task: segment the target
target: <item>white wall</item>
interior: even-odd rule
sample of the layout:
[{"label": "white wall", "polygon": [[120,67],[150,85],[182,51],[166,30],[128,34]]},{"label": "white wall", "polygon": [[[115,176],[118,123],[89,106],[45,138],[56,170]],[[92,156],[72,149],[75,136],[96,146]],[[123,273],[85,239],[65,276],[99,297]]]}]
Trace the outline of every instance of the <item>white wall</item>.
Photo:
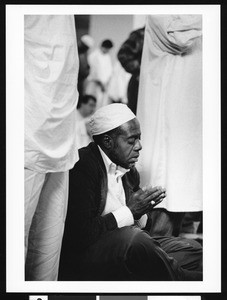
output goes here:
[{"label": "white wall", "polygon": [[116,59],[116,55],[122,43],[126,40],[130,33],[133,29],[133,15],[91,15],[90,20],[90,27],[89,34],[94,38],[95,42],[94,48],[96,47],[105,39],[109,39],[113,41],[114,47],[111,52],[111,56],[114,61]]},{"label": "white wall", "polygon": [[147,15],[134,15],[133,18],[133,30],[140,28],[144,26],[145,26],[146,19]]}]

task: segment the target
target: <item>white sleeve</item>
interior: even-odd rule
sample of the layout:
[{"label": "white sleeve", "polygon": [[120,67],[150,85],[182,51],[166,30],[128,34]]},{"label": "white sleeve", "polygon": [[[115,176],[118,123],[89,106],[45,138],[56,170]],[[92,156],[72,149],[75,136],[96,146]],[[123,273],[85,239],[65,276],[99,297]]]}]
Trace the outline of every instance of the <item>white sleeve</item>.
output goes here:
[{"label": "white sleeve", "polygon": [[125,226],[129,226],[134,224],[134,219],[132,214],[130,210],[127,206],[123,206],[121,207],[113,212],[112,212],[117,222],[118,226],[118,228],[124,227]]},{"label": "white sleeve", "polygon": [[201,15],[150,15],[147,19],[146,29],[145,33],[146,39],[156,47],[164,52],[167,52],[176,55],[176,54],[180,55],[188,51],[193,45],[196,39],[202,35],[202,19]]}]

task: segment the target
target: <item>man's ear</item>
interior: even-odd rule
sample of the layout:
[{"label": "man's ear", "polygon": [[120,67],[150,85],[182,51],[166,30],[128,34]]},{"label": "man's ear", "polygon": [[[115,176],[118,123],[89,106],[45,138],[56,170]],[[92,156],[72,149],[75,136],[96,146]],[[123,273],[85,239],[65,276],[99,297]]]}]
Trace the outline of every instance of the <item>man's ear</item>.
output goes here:
[{"label": "man's ear", "polygon": [[102,140],[103,144],[103,145],[106,149],[110,150],[113,146],[113,141],[112,137],[106,134],[105,133]]}]

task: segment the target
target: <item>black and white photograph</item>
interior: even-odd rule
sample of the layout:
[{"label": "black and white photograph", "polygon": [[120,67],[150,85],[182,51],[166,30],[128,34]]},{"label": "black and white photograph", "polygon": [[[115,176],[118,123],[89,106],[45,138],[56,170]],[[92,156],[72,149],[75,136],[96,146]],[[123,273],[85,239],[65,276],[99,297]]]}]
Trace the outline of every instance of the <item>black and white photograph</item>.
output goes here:
[{"label": "black and white photograph", "polygon": [[[7,209],[7,291],[12,292],[47,292],[93,293],[112,292],[149,293],[178,292],[186,293],[220,292],[221,282],[220,257],[220,127],[220,5],[140,5],[119,6],[53,5],[14,5],[6,7],[7,49],[7,83],[16,81],[16,72],[20,74],[14,89],[8,89],[7,110],[10,127],[7,132],[9,151],[7,163],[9,171],[18,163],[13,173],[9,172],[8,183],[16,188],[8,190]],[[177,300],[199,300],[201,296],[176,296]],[[120,296],[100,296],[99,300],[111,300]],[[13,131],[12,124],[18,124],[18,134],[12,136]],[[163,296],[148,296],[148,300],[161,300]],[[216,206],[212,205],[215,196]]]}]

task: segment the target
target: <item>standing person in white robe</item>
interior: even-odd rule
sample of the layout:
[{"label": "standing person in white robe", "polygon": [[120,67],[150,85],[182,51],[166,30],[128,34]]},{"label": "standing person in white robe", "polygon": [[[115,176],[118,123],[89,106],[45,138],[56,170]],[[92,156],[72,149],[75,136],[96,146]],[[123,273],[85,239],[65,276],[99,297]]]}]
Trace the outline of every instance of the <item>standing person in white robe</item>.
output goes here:
[{"label": "standing person in white robe", "polygon": [[109,104],[114,103],[122,103],[126,104],[128,103],[127,94],[128,84],[131,77],[131,74],[125,71],[125,69],[123,68],[118,60],[116,60],[115,64],[114,64],[112,76],[110,80],[108,90],[108,94]]},{"label": "standing person in white robe", "polygon": [[177,236],[184,212],[197,212],[202,210],[202,48],[202,19],[200,15],[151,15],[147,17],[143,54],[142,58],[137,115],[141,125],[143,150],[141,154],[140,167],[141,180],[143,184],[161,185],[167,189],[167,198],[152,212],[153,226],[153,235],[172,235],[175,228]]},{"label": "standing person in white robe", "polygon": [[97,109],[107,104],[108,104],[108,85],[112,75],[113,69],[111,57],[110,52],[114,45],[111,40],[104,40],[100,45],[100,47],[91,52],[88,58],[88,62],[90,66],[90,73],[87,79],[86,90],[85,94],[93,95],[97,101],[96,107]]},{"label": "standing person in white robe", "polygon": [[25,258],[26,262],[25,271],[25,279],[30,281],[37,280],[46,280],[50,281],[57,280],[61,247],[68,200],[68,181],[69,171],[78,159],[78,153],[75,140],[76,110],[78,98],[77,85],[77,80],[79,65],[74,18],[73,16],[26,15],[24,21],[25,102]]}]

